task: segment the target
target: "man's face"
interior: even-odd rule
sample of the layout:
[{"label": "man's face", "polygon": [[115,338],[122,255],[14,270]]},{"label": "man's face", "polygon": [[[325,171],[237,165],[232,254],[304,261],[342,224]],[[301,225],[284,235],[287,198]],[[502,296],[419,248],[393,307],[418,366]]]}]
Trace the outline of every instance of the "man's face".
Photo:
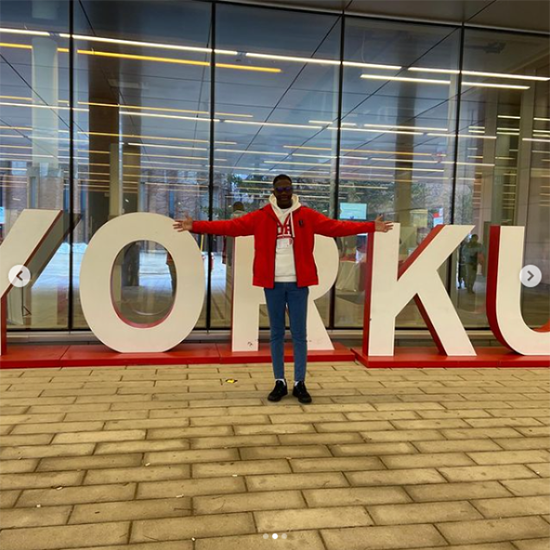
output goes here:
[{"label": "man's face", "polygon": [[289,208],[292,204],[292,198],[293,192],[292,183],[288,180],[283,179],[276,182],[273,189],[279,208]]}]

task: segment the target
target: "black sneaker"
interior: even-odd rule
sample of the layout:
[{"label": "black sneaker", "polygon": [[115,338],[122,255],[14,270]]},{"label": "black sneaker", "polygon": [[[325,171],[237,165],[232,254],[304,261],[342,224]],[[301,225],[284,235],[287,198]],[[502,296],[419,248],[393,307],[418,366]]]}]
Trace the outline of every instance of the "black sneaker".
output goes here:
[{"label": "black sneaker", "polygon": [[312,402],[312,399],[306,388],[304,381],[299,381],[294,387],[292,395],[298,398],[299,402],[302,403],[307,404]]},{"label": "black sneaker", "polygon": [[279,379],[275,384],[275,386],[271,393],[268,396],[268,400],[274,402],[280,401],[282,398],[288,394],[287,384]]}]

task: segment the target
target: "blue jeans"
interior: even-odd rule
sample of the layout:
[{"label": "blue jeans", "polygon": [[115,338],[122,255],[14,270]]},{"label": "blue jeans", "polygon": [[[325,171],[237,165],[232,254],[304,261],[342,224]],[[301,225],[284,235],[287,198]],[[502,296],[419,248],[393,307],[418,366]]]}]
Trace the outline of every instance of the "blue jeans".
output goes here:
[{"label": "blue jeans", "polygon": [[274,282],[274,289],[264,288],[271,329],[271,351],[274,375],[275,378],[284,378],[284,347],[285,325],[285,312],[288,305],[291,332],[292,336],[294,353],[295,381],[305,381],[307,353],[307,311],[309,287],[298,287],[295,282]]}]

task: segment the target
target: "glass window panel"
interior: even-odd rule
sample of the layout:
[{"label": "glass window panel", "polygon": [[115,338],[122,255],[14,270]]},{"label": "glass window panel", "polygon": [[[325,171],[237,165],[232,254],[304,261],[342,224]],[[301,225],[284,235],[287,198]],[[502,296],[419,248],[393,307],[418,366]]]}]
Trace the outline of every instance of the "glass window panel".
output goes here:
[{"label": "glass window panel", "polygon": [[550,163],[549,55],[547,38],[542,37],[483,30],[466,29],[464,43],[464,68],[461,98],[455,223],[475,225],[471,236],[478,235],[473,240],[467,239],[458,258],[458,281],[454,279],[453,290],[459,314],[465,326],[483,328],[488,326],[485,309],[487,257],[490,225],[514,225],[526,227],[524,264],[537,265],[543,273],[542,282],[535,288],[521,290],[524,319],[532,326],[540,326],[548,321],[550,310],[550,274],[548,262],[550,234],[549,214],[550,200]]},{"label": "glass window panel", "polygon": [[[229,219],[235,202],[242,202],[246,212],[262,207],[270,196],[273,178],[284,172],[292,178],[301,203],[332,217],[331,198],[333,194],[336,147],[336,123],[338,115],[338,96],[340,41],[340,19],[336,16],[217,4],[216,48],[230,53],[216,55],[216,104],[215,149],[214,210],[216,219]],[[212,327],[230,327],[232,281],[231,272],[231,239],[218,238],[215,245],[212,302]],[[316,302],[325,322],[329,320],[329,293]],[[262,326],[268,326],[267,311],[262,306],[260,322]]]},{"label": "glass window panel", "polygon": [[[1,3],[0,59],[0,241],[7,235],[22,211],[27,208],[58,209],[68,210],[69,206],[69,71],[68,38],[59,35],[68,31],[69,3],[61,1],[21,1]],[[8,295],[8,326],[10,330],[33,329],[68,329],[68,293],[70,246],[64,241],[46,266],[38,257],[29,265],[32,277],[31,284],[23,288],[13,288]]]},{"label": "glass window panel", "polygon": [[[210,5],[201,2],[159,3],[132,1],[82,2],[75,6],[75,146],[75,207],[83,216],[75,232],[74,297],[74,325],[80,329],[86,326],[78,298],[78,279],[82,255],[95,232],[113,217],[132,212],[152,212],[180,219],[186,214],[198,219],[207,218],[209,197],[208,193],[210,125]],[[173,265],[164,248],[157,243],[148,241],[134,244],[120,255],[115,271],[116,302],[118,309],[128,314],[128,319],[137,323],[149,323],[172,303]],[[207,268],[205,239],[195,236],[204,253],[205,277]],[[206,301],[197,328],[206,327]]]},{"label": "glass window panel", "polygon": [[[400,247],[400,261],[404,260],[437,224],[451,222],[453,161],[456,102],[456,75],[459,58],[459,31],[453,27],[411,24],[351,18],[347,18],[345,33],[342,126],[339,191],[339,214],[342,219],[374,220],[378,213],[401,224]],[[364,304],[364,271],[367,236],[340,238],[341,265],[336,287],[335,322],[336,327],[362,327]],[[397,325],[403,327],[425,327],[416,305],[412,301],[397,318]],[[446,73],[434,73],[429,69],[440,69]],[[446,273],[443,267],[440,274],[446,281]]]}]

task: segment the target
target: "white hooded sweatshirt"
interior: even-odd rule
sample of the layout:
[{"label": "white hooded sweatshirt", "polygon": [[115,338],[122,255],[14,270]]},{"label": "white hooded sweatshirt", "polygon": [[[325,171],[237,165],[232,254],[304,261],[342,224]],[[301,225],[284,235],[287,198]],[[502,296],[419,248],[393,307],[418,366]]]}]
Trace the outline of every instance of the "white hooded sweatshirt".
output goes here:
[{"label": "white hooded sweatshirt", "polygon": [[296,282],[296,274],[293,243],[294,241],[294,226],[292,213],[301,206],[297,195],[292,195],[292,206],[285,209],[278,208],[276,197],[272,194],[269,199],[271,205],[278,219],[276,252],[275,265],[275,282]]}]

